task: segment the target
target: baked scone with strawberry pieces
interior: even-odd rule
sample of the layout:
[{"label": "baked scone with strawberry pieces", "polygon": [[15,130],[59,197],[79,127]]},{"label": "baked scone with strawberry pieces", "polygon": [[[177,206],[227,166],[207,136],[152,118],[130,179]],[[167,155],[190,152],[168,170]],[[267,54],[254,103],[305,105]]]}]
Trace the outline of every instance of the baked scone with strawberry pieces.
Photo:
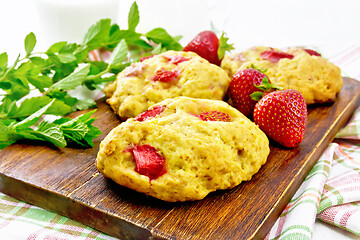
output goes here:
[{"label": "baked scone with strawberry pieces", "polygon": [[299,91],[304,97],[307,104],[330,102],[335,100],[342,87],[343,83],[340,68],[330,62],[315,51],[310,49],[296,48],[289,48],[285,51],[274,48],[258,46],[239,53],[236,53],[225,56],[222,62],[221,67],[228,72],[229,76],[233,76],[234,73],[241,69],[252,67],[262,70],[266,70],[266,75],[270,78],[271,82],[286,89],[294,89]]},{"label": "baked scone with strawberry pieces", "polygon": [[192,52],[179,52],[171,50],[148,58],[140,62],[134,63],[119,73],[116,80],[105,87],[104,92],[108,98],[107,102],[118,115],[124,119],[135,116],[146,110],[152,105],[168,98],[173,98],[179,96],[185,96],[197,98],[221,100],[225,97],[229,83],[231,79],[224,70]]},{"label": "baked scone with strawberry pieces", "polygon": [[237,110],[224,101],[183,97],[179,97],[172,99],[167,99],[151,107],[147,110],[134,118],[129,118],[111,131],[101,143],[96,162],[96,166],[102,174],[119,184],[162,200],[171,202],[197,200],[203,199],[209,193],[217,190],[233,188],[242,182],[250,180],[266,161],[270,151],[268,138],[256,125]]}]

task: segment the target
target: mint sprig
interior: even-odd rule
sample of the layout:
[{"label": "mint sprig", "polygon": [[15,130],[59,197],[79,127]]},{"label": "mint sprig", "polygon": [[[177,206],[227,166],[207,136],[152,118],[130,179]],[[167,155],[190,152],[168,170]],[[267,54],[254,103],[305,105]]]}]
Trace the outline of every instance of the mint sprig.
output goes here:
[{"label": "mint sprig", "polygon": [[92,139],[96,138],[102,133],[98,128],[91,125],[95,119],[90,117],[96,110],[91,111],[73,119],[69,118],[62,118],[53,122],[41,121],[39,124],[38,122],[43,115],[49,112],[55,101],[55,99],[51,101],[51,102],[21,121],[17,122],[15,120],[3,119],[0,120],[0,128],[3,134],[0,138],[0,148],[3,148],[17,141],[26,139],[29,140],[44,141],[49,142],[59,147],[64,147],[68,145],[76,145],[84,147],[93,147]]},{"label": "mint sprig", "polygon": [[[120,29],[119,25],[111,23],[111,19],[102,19],[90,26],[81,43],[71,43],[64,41],[54,43],[45,52],[34,52],[37,40],[35,34],[31,32],[24,38],[24,54],[19,54],[13,63],[9,63],[8,54],[5,52],[0,54],[0,149],[22,139],[46,141],[62,148],[70,143],[86,147],[92,147],[92,140],[100,134],[100,130],[92,125],[95,118],[91,118],[92,111],[73,120],[62,117],[71,112],[96,107],[95,100],[91,98],[79,99],[70,93],[80,87],[85,87],[92,91],[98,89],[102,90],[106,83],[115,80],[117,74],[132,63],[138,61],[140,57],[169,50],[183,50],[179,42],[181,37],[171,37],[166,30],[158,27],[143,33],[136,32],[136,28],[140,21],[138,5],[134,2],[130,9],[128,17],[128,29]],[[89,56],[90,52],[98,49],[112,52],[111,57],[108,61],[93,61]],[[43,116],[48,114],[62,116],[61,120],[50,122],[43,120]],[[32,94],[37,91],[37,95]]]}]

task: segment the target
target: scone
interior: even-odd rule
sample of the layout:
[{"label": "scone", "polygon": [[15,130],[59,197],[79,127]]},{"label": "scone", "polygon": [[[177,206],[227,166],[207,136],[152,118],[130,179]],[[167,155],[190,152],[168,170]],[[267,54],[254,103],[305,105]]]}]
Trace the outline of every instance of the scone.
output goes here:
[{"label": "scone", "polygon": [[134,63],[122,71],[114,82],[105,87],[104,91],[108,98],[107,102],[118,115],[124,119],[135,116],[146,110],[152,105],[168,98],[173,98],[179,96],[186,96],[196,98],[212,99],[219,100],[223,99],[226,94],[230,80],[230,78],[224,70],[202,58],[193,52],[186,52],[166,51],[168,52],[156,55],[141,62]]},{"label": "scone", "polygon": [[266,75],[270,78],[271,82],[286,89],[294,89],[299,91],[304,97],[307,104],[330,102],[335,100],[342,87],[343,82],[340,68],[331,63],[316,52],[310,49],[294,48],[290,48],[285,52],[278,49],[260,46],[251,48],[243,52],[225,56],[222,62],[221,67],[228,72],[231,77],[236,71],[250,67],[255,67],[262,70],[266,70]]},{"label": "scone", "polygon": [[255,124],[234,108],[225,102],[218,100],[198,99],[186,97],[178,97],[174,99],[167,99],[153,106],[148,110],[133,118],[129,118],[111,131],[101,143],[96,162],[96,166],[101,173],[119,184],[162,200],[171,202],[203,199],[208,193],[221,189],[233,188],[243,181],[250,180],[266,161],[270,151],[268,138]]}]

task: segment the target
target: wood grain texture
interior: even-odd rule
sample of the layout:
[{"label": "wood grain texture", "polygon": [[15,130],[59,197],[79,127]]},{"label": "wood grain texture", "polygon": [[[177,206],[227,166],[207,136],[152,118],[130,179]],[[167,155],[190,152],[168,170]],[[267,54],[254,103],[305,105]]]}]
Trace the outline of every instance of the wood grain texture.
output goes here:
[{"label": "wood grain texture", "polygon": [[214,192],[201,201],[178,203],[169,203],[161,201],[118,185],[99,174],[94,164],[100,142],[113,127],[121,122],[105,103],[100,103],[96,115],[98,119],[93,123],[104,132],[95,142],[96,146],[90,149],[57,148],[37,143],[17,143],[0,151],[0,191],[16,198],[68,217],[116,237],[124,239],[260,239],[264,237],[315,163],[339,130],[346,122],[360,103],[360,82],[344,77],[344,86],[336,101],[332,104],[312,106],[308,107],[308,120],[305,139],[296,149],[286,149],[271,141],[271,152],[267,162],[251,180],[243,183],[233,189]]}]

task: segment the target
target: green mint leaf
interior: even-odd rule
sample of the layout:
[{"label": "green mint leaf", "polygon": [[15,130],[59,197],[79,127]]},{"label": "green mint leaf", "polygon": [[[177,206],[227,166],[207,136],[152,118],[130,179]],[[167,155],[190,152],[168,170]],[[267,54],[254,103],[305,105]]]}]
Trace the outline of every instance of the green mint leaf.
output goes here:
[{"label": "green mint leaf", "polygon": [[[26,99],[21,103],[19,107],[15,106],[9,109],[9,110],[7,114],[7,118],[24,118],[29,116],[35,112],[39,110],[48,104],[52,101],[52,99],[46,96],[37,96],[39,97],[34,97]],[[61,101],[55,99],[52,105],[46,110],[46,114],[49,114],[61,116],[65,115],[71,112],[72,108],[68,105]]]},{"label": "green mint leaf", "polygon": [[12,128],[17,130],[20,129],[25,129],[31,126],[37,122],[40,118],[51,106],[54,103],[55,99],[48,104],[43,107],[29,116],[23,120],[13,125]]},{"label": "green mint leaf", "polygon": [[66,41],[63,41],[55,43],[54,44],[50,46],[48,50],[47,49],[46,54],[53,53],[53,54],[56,53],[60,52],[60,50],[64,48],[67,44],[67,42]]},{"label": "green mint leaf", "polygon": [[[29,84],[27,83],[25,84],[23,79],[15,78],[13,77],[15,76],[9,76],[13,74],[9,74],[8,73],[8,79],[6,79],[6,82],[11,84],[11,87],[7,89],[3,89],[7,92],[7,96],[13,100],[18,100],[27,95],[30,91]],[[7,85],[6,83],[5,87]]]},{"label": "green mint leaf", "polygon": [[55,74],[57,74],[61,71],[58,71],[61,69],[62,65],[61,61],[60,60],[56,54],[54,53],[47,52],[46,54],[51,62],[59,69]]},{"label": "green mint leaf", "polygon": [[177,42],[178,42],[184,37],[181,35],[176,35],[178,36],[173,36],[173,39]]},{"label": "green mint leaf", "polygon": [[218,56],[220,60],[225,56],[226,52],[233,50],[234,48],[233,44],[229,44],[228,42],[229,38],[226,37],[224,31],[219,39],[219,41]]},{"label": "green mint leaf", "polygon": [[7,68],[8,64],[8,56],[6,52],[5,52],[1,54],[0,55],[0,72],[6,71],[4,70]]},{"label": "green mint leaf", "polygon": [[49,123],[45,121],[42,121],[39,126],[38,129],[33,132],[34,135],[40,138],[44,141],[47,141],[52,143],[56,146],[61,147],[65,147],[67,144],[64,135],[59,126],[53,123]]},{"label": "green mint leaf", "polygon": [[131,6],[128,16],[128,29],[131,31],[135,31],[135,29],[139,22],[140,16],[139,18],[139,13],[138,6],[136,2],[135,0]]},{"label": "green mint leaf", "polygon": [[74,54],[69,53],[61,53],[57,54],[57,56],[59,60],[62,63],[66,63],[64,64],[74,62],[78,59],[73,55]]},{"label": "green mint leaf", "polygon": [[61,63],[69,63],[74,62],[76,61],[76,57],[73,54],[69,53],[60,53],[57,55]]},{"label": "green mint leaf", "polygon": [[29,58],[30,62],[38,66],[42,67],[48,64],[47,60],[41,57],[33,57]]},{"label": "green mint leaf", "polygon": [[125,39],[121,40],[114,50],[110,58],[109,63],[108,69],[115,65],[122,64],[122,62],[126,60],[127,58],[128,49]]},{"label": "green mint leaf", "polygon": [[91,125],[93,121],[88,121],[87,124],[89,128],[89,130],[87,134],[85,136],[83,140],[80,144],[85,147],[92,147],[94,146],[93,139],[95,139],[101,135],[102,133],[98,128],[92,125]]},{"label": "green mint leaf", "polygon": [[97,110],[93,110],[88,112],[73,119],[65,118],[59,119],[53,122],[59,124],[61,129],[64,133],[64,135],[68,143],[74,143],[81,146],[86,147],[91,147],[95,145],[91,142],[101,134],[101,131],[95,126],[91,125],[95,119],[90,116]]},{"label": "green mint leaf", "polygon": [[4,81],[2,82],[0,82],[0,88],[4,90],[8,90],[11,89],[12,85],[10,82]]},{"label": "green mint leaf", "polygon": [[111,35],[110,36],[108,42],[113,43],[110,45],[112,49],[113,48],[118,44],[120,40],[125,39],[127,43],[134,43],[140,39],[142,35],[142,34],[129,30],[118,30]]},{"label": "green mint leaf", "polygon": [[[103,87],[101,87],[101,84],[114,81],[116,78],[116,74],[113,74],[113,75],[106,77],[99,77],[88,80],[85,81],[84,84],[89,90],[93,90],[98,89],[103,91]],[[117,73],[118,72],[122,71],[125,67],[125,65],[120,65],[122,66],[116,66],[116,67]],[[114,70],[113,68],[112,71]]]},{"label": "green mint leaf", "polygon": [[0,121],[0,133],[1,131],[0,138],[0,149],[2,149],[16,142],[19,138],[15,131],[9,128],[10,123],[5,123],[4,121]]},{"label": "green mint leaf", "polygon": [[89,76],[92,75],[96,75],[106,70],[108,65],[109,64],[103,61],[91,61],[89,62],[90,64],[90,69]]},{"label": "green mint leaf", "polygon": [[166,43],[168,44],[174,41],[174,39],[169,35],[165,29],[161,28],[155,28],[148,32],[147,32],[145,36],[150,40],[151,40],[156,43]]},{"label": "green mint leaf", "polygon": [[132,42],[132,43],[139,47],[140,48],[142,49],[138,49],[141,51],[142,50],[152,50],[153,48],[153,46],[152,46],[147,42],[141,39],[138,39]]},{"label": "green mint leaf", "polygon": [[170,50],[181,51],[183,48],[181,44],[175,41],[174,41],[169,44],[163,45],[168,49],[166,50]]},{"label": "green mint leaf", "polygon": [[[60,125],[61,129],[66,137],[66,138],[70,139],[74,141],[79,141],[84,138],[84,137],[89,130],[89,129],[85,123],[80,121],[74,120],[76,121],[72,120],[64,124]],[[70,123],[72,124],[67,124]]]},{"label": "green mint leaf", "polygon": [[56,99],[62,102],[71,107],[72,111],[76,111],[76,109],[75,105],[78,101],[78,99],[74,97],[71,96],[68,91],[64,91],[59,89],[55,89],[50,92],[47,92],[46,95],[53,99]]},{"label": "green mint leaf", "polygon": [[[35,71],[35,75],[36,74],[40,72],[36,70],[36,66],[33,63],[29,62],[24,62],[13,72],[13,76],[17,78],[21,78],[22,77],[26,78],[27,75],[31,75],[33,71],[34,73]],[[28,82],[26,81],[23,83],[28,84]]]},{"label": "green mint leaf", "polygon": [[161,28],[156,28],[145,34],[147,35],[145,35],[147,39],[154,42],[155,43],[159,44],[161,43],[163,48],[164,48],[167,50],[174,50],[178,51],[183,49],[180,43],[177,42],[173,37],[169,35],[165,29]]},{"label": "green mint leaf", "polygon": [[101,19],[95,24],[91,26],[85,35],[85,36],[81,45],[87,46],[87,47],[89,51],[91,50],[96,49],[102,46],[102,43],[106,42],[107,38],[108,38],[111,27],[111,20],[109,19]]},{"label": "green mint leaf", "polygon": [[90,118],[86,123],[89,129],[89,130],[80,144],[85,147],[92,147],[94,146],[93,139],[95,139],[101,135],[102,133],[98,128],[92,125],[93,121],[94,123],[95,118]]},{"label": "green mint leaf", "polygon": [[14,101],[7,96],[6,96],[2,99],[2,103],[0,105],[0,118],[5,118],[12,109],[17,107],[16,105],[16,101]]},{"label": "green mint leaf", "polygon": [[162,44],[161,43],[159,44],[153,49],[151,53],[154,54],[159,54],[163,52],[164,51],[162,47]]},{"label": "green mint leaf", "polygon": [[77,59],[75,55],[74,54],[75,49],[76,51],[77,45],[75,44],[69,44],[65,41],[61,41],[61,42],[54,43],[45,53],[56,65],[61,65],[61,63],[65,64],[68,63],[75,62]]},{"label": "green mint leaf", "polygon": [[66,142],[62,132],[59,127],[58,125],[44,121],[42,121],[37,129],[35,130],[31,128],[21,129],[17,131],[18,136],[22,139],[34,140],[41,141],[49,142],[59,147],[64,147],[66,146]]},{"label": "green mint leaf", "polygon": [[92,99],[91,99],[87,98],[89,99],[78,100],[74,106],[77,110],[85,110],[87,109],[96,107],[96,102]]},{"label": "green mint leaf", "polygon": [[50,92],[54,90],[55,89],[66,90],[70,90],[74,89],[78,86],[83,85],[81,84],[85,81],[86,77],[90,70],[90,66],[89,64],[85,64],[84,66],[79,67],[75,69],[75,71],[68,76],[54,84],[48,89],[48,92]]},{"label": "green mint leaf", "polygon": [[53,84],[52,80],[49,76],[43,75],[39,75],[41,76],[29,76],[27,79],[31,85],[32,84],[35,87],[41,92],[44,92],[45,90],[45,88],[49,88]]},{"label": "green mint leaf", "polygon": [[26,53],[26,56],[30,56],[36,44],[36,38],[34,33],[32,32],[30,32],[25,38],[24,44]]}]

